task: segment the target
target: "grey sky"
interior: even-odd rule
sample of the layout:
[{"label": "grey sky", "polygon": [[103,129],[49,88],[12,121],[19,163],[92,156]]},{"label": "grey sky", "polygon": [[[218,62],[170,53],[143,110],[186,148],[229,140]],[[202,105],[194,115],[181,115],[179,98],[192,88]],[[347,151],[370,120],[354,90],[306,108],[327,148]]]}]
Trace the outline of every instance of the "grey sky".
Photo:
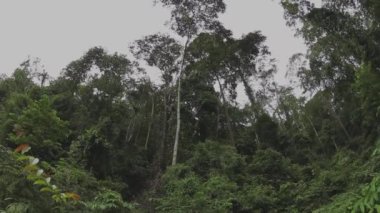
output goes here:
[{"label": "grey sky", "polygon": [[[54,0],[0,0],[0,73],[10,74],[23,61],[29,56],[34,57],[39,57],[50,75],[55,76],[71,61],[77,59],[90,48],[96,46],[102,46],[111,52],[127,53],[129,44],[142,36],[158,32],[167,32],[164,22],[169,19],[169,11],[158,6],[153,7],[153,0],[66,0],[62,1]],[[286,70],[288,59],[292,54],[306,51],[301,39],[294,38],[292,30],[286,27],[283,17],[283,12],[277,1],[265,0],[225,0],[227,7],[226,13],[221,16],[221,20],[227,28],[232,29],[235,36],[239,37],[248,32],[260,30],[267,38],[267,44],[272,52],[272,56],[278,60],[279,70],[278,78],[282,79]]]}]

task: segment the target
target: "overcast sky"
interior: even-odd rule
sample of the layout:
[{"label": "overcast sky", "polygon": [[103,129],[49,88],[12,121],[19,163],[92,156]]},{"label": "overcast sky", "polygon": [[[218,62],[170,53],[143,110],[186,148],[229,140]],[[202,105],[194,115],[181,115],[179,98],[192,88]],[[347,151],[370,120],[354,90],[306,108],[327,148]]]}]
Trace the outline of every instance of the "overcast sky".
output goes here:
[{"label": "overcast sky", "polygon": [[[128,44],[143,36],[158,32],[169,32],[164,25],[165,21],[169,19],[169,11],[158,6],[153,7],[153,0],[38,0],[0,0],[0,74],[10,74],[23,61],[30,57],[38,57],[50,75],[57,76],[68,63],[80,57],[90,48],[96,46],[101,46],[110,52],[128,53]],[[306,51],[302,40],[294,37],[294,32],[285,25],[282,9],[277,1],[267,0],[225,0],[228,10],[220,18],[227,28],[231,29],[236,37],[254,31],[260,30],[267,38],[267,43],[274,57],[278,60],[279,71],[278,78],[282,79],[286,71],[286,66],[289,58],[292,54]]]}]

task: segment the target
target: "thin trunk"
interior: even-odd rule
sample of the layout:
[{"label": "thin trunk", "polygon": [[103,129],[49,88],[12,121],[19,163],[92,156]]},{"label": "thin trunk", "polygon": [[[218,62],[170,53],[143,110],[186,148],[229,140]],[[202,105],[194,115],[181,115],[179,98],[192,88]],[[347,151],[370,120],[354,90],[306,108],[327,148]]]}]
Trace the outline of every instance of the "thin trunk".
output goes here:
[{"label": "thin trunk", "polygon": [[260,111],[258,107],[254,96],[254,92],[252,88],[249,84],[247,80],[244,76],[242,72],[240,70],[239,73],[241,80],[243,83],[245,90],[247,96],[251,104],[251,109],[252,107],[254,114],[255,112],[255,118],[258,119],[256,118],[260,115]]},{"label": "thin trunk", "polygon": [[[197,128],[195,127],[199,127],[199,125],[200,119],[198,118],[194,126],[194,128],[195,126],[194,131],[192,135],[192,139],[196,136],[197,132]],[[196,117],[202,108],[205,103],[205,101],[202,101],[200,105],[199,109],[196,110],[194,114],[194,117]]]},{"label": "thin trunk", "polygon": [[195,124],[194,127],[195,127],[192,135],[191,137],[192,141],[196,135],[197,135],[198,131],[197,127],[199,126],[199,119],[198,119]]},{"label": "thin trunk", "polygon": [[[343,123],[338,115],[335,111],[331,102],[329,101],[331,100],[327,100],[327,101],[329,105],[329,110],[332,114],[334,118],[335,118],[342,130],[349,141],[352,141],[352,137],[351,136],[348,132]],[[327,90],[330,94],[331,98],[334,98],[334,94],[333,93],[329,87],[326,87]],[[325,84],[326,86],[326,83]]]},{"label": "thin trunk", "polygon": [[[224,107],[225,114],[227,119],[227,126],[229,133],[230,139],[232,144],[235,144],[234,135],[232,130],[231,119],[229,115],[228,108]],[[227,101],[225,97],[224,90],[224,89],[222,85],[218,76],[216,76],[220,89],[222,97],[223,103],[225,105],[227,105]]]},{"label": "thin trunk", "polygon": [[142,130],[142,125],[140,123],[136,126],[138,127],[137,130],[136,135],[134,139],[134,143],[137,144],[138,142],[139,137],[140,139],[141,128]]},{"label": "thin trunk", "polygon": [[177,122],[175,138],[174,146],[173,150],[173,154],[172,165],[176,165],[177,161],[178,148],[179,140],[180,127],[181,121],[180,115],[181,99],[181,95],[180,97],[181,91],[181,78],[184,67],[186,53],[188,44],[190,40],[189,36],[186,41],[182,57],[181,66],[179,71],[178,80],[177,99]]},{"label": "thin trunk", "polygon": [[315,127],[310,118],[306,115],[306,117],[308,121],[312,127],[313,130],[317,138],[319,143],[322,144],[322,142],[321,142],[319,134]]},{"label": "thin trunk", "polygon": [[256,132],[255,130],[255,138],[257,146],[257,149],[261,149],[261,144],[257,133]]},{"label": "thin trunk", "polygon": [[217,115],[216,130],[216,137],[217,139],[219,135],[219,131],[220,117],[220,109],[218,105],[217,110]]},{"label": "thin trunk", "polygon": [[[253,111],[256,122],[258,118],[260,114],[260,113],[257,107],[255,99],[253,90],[246,79],[241,71],[239,71],[239,73],[241,80],[243,83],[245,90],[247,96],[251,104],[251,107]],[[255,132],[255,139],[257,144],[257,148],[260,149],[261,145],[259,137],[256,131]]]},{"label": "thin trunk", "polygon": [[135,125],[135,115],[131,120],[128,126],[127,130],[126,139],[127,143],[130,142],[133,136],[133,133]]},{"label": "thin trunk", "polygon": [[245,88],[245,91],[248,98],[250,102],[252,107],[254,107],[255,103],[254,93],[253,90],[243,75],[244,74],[240,71],[239,70],[239,74]]},{"label": "thin trunk", "polygon": [[333,115],[337,121],[339,125],[343,131],[349,141],[353,140],[352,139],[352,138],[345,127],[343,123],[339,117],[336,113],[334,109],[331,108],[331,111]]},{"label": "thin trunk", "polygon": [[339,148],[337,144],[335,138],[333,141],[334,146],[336,150],[337,153],[339,149]]},{"label": "thin trunk", "polygon": [[151,129],[153,123],[154,113],[155,106],[154,97],[152,94],[152,105],[151,112],[150,121],[147,134],[145,144],[145,148],[147,151],[148,147],[148,145]]},{"label": "thin trunk", "polygon": [[[327,101],[329,105],[329,110],[332,114],[334,118],[335,118],[342,130],[349,141],[353,140],[352,139],[351,135],[348,132],[343,123],[338,115],[335,111],[331,102],[329,101],[331,100],[327,100]],[[333,94],[330,90],[330,94],[332,98],[333,96]]]},{"label": "thin trunk", "polygon": [[[155,191],[159,188],[163,165],[164,151],[164,145],[166,140],[167,124],[167,94],[165,91],[164,96],[164,111],[162,128],[161,135],[162,133],[161,138],[157,153],[156,154],[156,161],[154,162],[155,176],[154,180],[153,181],[153,190]],[[161,114],[160,117],[162,117]]]},{"label": "thin trunk", "polygon": [[159,160],[159,165],[160,171],[163,165],[162,161],[163,162],[165,150],[166,134],[168,129],[167,126],[168,119],[167,114],[168,107],[167,106],[167,94],[165,94],[164,101],[164,121],[162,135],[163,133],[162,138],[160,143],[159,152],[159,157],[158,162]]}]

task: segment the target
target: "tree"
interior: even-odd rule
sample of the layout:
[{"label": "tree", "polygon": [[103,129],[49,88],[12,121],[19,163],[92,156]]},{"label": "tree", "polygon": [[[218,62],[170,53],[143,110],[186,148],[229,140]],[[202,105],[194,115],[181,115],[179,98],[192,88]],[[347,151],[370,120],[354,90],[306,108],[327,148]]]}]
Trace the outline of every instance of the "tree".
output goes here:
[{"label": "tree", "polygon": [[236,88],[239,83],[243,83],[247,97],[250,101],[251,107],[256,120],[262,112],[264,104],[257,102],[256,97],[259,91],[254,91],[250,82],[254,82],[265,88],[276,70],[274,67],[268,67],[272,62],[267,59],[270,53],[264,44],[265,38],[260,32],[249,33],[240,39],[233,39],[231,31],[220,27],[219,30],[213,33],[202,33],[189,45],[189,56],[192,63],[186,71],[187,76],[192,76],[196,75],[201,76],[211,85],[218,85],[224,107],[224,112],[227,119],[227,124],[231,143],[235,143],[233,126],[228,106],[229,100],[235,101],[236,97]]},{"label": "tree", "polygon": [[176,165],[177,161],[178,147],[180,134],[181,116],[181,83],[182,73],[186,65],[186,58],[188,45],[193,38],[202,30],[212,30],[219,26],[219,24],[216,20],[219,13],[224,12],[225,8],[225,5],[222,0],[211,0],[193,1],[185,0],[181,1],[167,0],[160,0],[163,6],[171,8],[171,29],[175,31],[179,36],[184,37],[186,41],[183,47],[183,52],[178,60],[179,66],[177,73],[177,121],[173,153],[172,165]]},{"label": "tree", "polygon": [[10,130],[2,134],[8,135],[5,140],[13,145],[28,144],[34,147],[32,153],[45,160],[57,160],[62,154],[62,150],[67,144],[67,140],[68,132],[67,123],[58,117],[55,110],[51,108],[51,102],[47,96],[43,96],[39,101],[33,101],[18,114],[10,113],[8,117],[5,121],[5,126],[2,128]]},{"label": "tree", "polygon": [[163,103],[164,107],[163,110],[163,114],[162,125],[163,129],[158,152],[157,157],[158,159],[159,171],[161,170],[162,162],[164,151],[165,144],[167,139],[168,126],[168,113],[170,113],[170,109],[172,104],[170,99],[171,90],[171,86],[173,82],[174,73],[178,73],[179,67],[178,61],[181,55],[183,48],[177,40],[167,35],[159,34],[153,34],[155,35],[146,36],[142,39],[135,41],[133,45],[130,47],[131,51],[136,58],[145,60],[149,66],[154,66],[158,68],[161,72],[161,76],[163,83],[160,90],[163,90]]},{"label": "tree", "polygon": [[346,135],[346,140],[353,142],[361,134],[354,130],[359,128],[357,124],[361,120],[348,115],[351,113],[360,111],[360,99],[355,91],[356,85],[359,80],[357,77],[362,67],[370,64],[374,66],[379,66],[379,51],[376,47],[378,42],[378,37],[380,30],[376,13],[377,4],[371,1],[324,1],[321,7],[317,7],[309,1],[303,0],[292,0],[290,1],[281,1],[286,11],[285,14],[289,24],[297,29],[297,33],[303,37],[310,48],[305,56],[308,61],[309,67],[302,67],[298,72],[303,88],[313,92],[324,92],[327,99],[328,109],[343,133]]}]

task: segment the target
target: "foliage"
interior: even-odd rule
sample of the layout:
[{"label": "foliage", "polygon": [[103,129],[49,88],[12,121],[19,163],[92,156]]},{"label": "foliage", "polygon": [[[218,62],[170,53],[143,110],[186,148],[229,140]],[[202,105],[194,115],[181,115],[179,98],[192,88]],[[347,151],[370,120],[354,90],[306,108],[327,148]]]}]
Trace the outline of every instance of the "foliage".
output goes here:
[{"label": "foliage", "polygon": [[[163,197],[158,199],[158,203],[157,210],[160,212],[181,212],[196,211],[219,212],[223,212],[232,209],[234,199],[237,189],[237,185],[224,176],[214,175],[203,181],[202,178],[190,173],[183,177],[175,177],[172,179],[168,179],[168,177],[163,177],[168,181],[165,185],[164,192],[165,193]],[[181,170],[182,165],[178,165],[171,170]],[[169,175],[175,175],[170,172],[179,172],[177,171],[168,171]]]},{"label": "foliage", "polygon": [[90,201],[83,204],[92,212],[127,212],[127,210],[131,210],[135,207],[131,204],[124,201],[123,200],[120,194],[114,191],[108,190],[104,190],[106,191],[100,191],[93,201]]},{"label": "foliage", "polygon": [[[171,10],[170,27],[182,38],[178,39],[162,33],[146,36],[132,43],[130,50],[137,61],[130,60],[128,55],[107,52],[101,47],[90,48],[82,57],[68,64],[58,78],[50,79],[45,70],[39,71],[39,61],[26,60],[11,76],[0,76],[0,212],[380,212],[380,163],[378,139],[380,132],[379,118],[380,110],[380,52],[378,47],[380,35],[380,3],[375,0],[324,0],[319,6],[308,0],[281,0],[287,22],[305,41],[308,51],[304,54],[295,54],[290,61],[290,67],[305,93],[297,94],[299,88],[274,82],[273,76],[277,69],[266,43],[266,37],[259,31],[238,35],[223,26],[218,20],[220,14],[227,10],[223,0],[160,0],[161,5]],[[162,83],[152,82],[140,66],[141,61],[159,69]],[[237,96],[243,88],[248,101],[244,107],[237,103]]]},{"label": "foliage", "polygon": [[6,121],[8,127],[4,128],[13,128],[9,133],[3,133],[8,135],[7,139],[10,143],[15,145],[26,144],[30,144],[33,148],[33,154],[45,160],[49,160],[56,159],[62,153],[62,143],[64,143],[68,134],[67,123],[63,121],[56,115],[56,111],[51,108],[51,104],[47,96],[43,96],[40,100],[31,103],[18,114],[10,113]]}]

